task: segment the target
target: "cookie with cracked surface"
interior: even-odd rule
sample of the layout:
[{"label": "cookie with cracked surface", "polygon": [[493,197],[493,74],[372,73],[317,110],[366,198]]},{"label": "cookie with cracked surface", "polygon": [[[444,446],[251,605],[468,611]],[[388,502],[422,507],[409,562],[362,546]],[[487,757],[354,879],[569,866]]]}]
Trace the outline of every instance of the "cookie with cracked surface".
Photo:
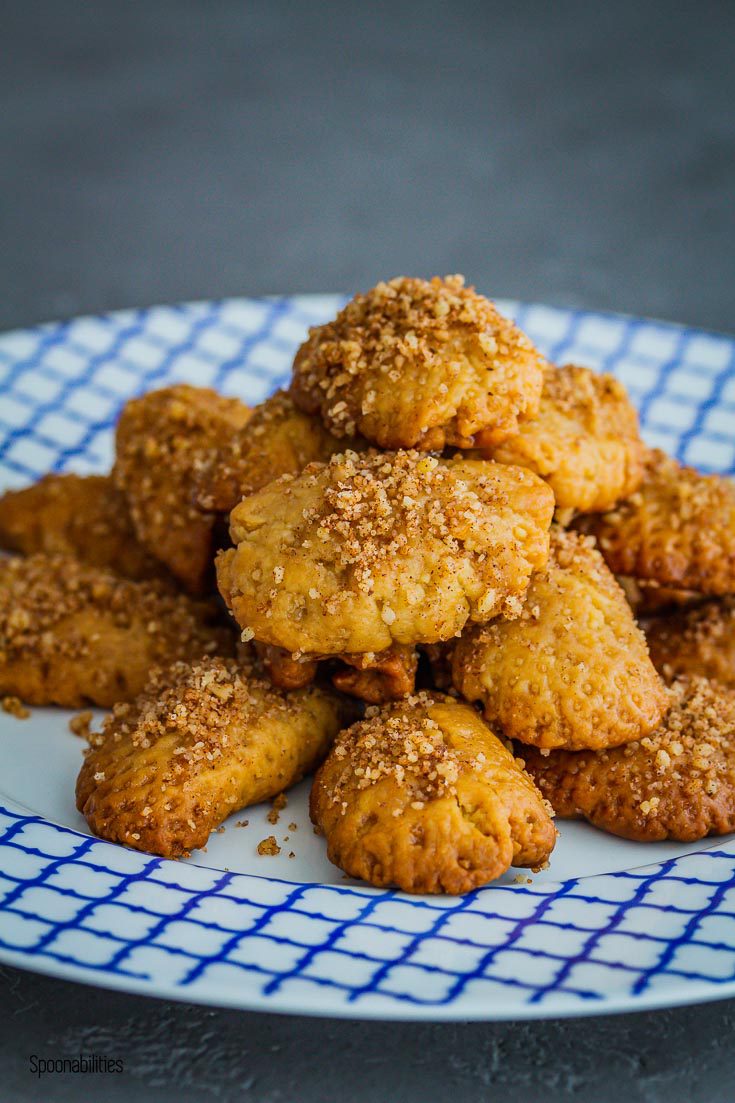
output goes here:
[{"label": "cookie with cracked surface", "polygon": [[512,865],[537,868],[546,862],[555,844],[556,830],[538,791],[511,754],[470,706],[439,695],[422,693],[406,701],[372,710],[367,718],[342,732],[314,778],[310,803],[311,819],[326,838],[329,859],[345,872],[378,887],[396,886],[406,892],[462,894],[498,878]]},{"label": "cookie with cracked surface", "polygon": [[638,491],[609,512],[579,517],[574,523],[575,527],[596,537],[600,549],[612,571],[641,580],[652,580],[666,587],[713,595],[722,595],[735,592],[735,482],[722,476],[701,474],[692,468],[685,467],[655,448],[647,452],[643,482]]},{"label": "cookie with cracked surface", "polygon": [[211,832],[233,812],[275,796],[298,781],[320,761],[343,722],[343,706],[336,695],[314,687],[285,694],[236,660],[212,658],[191,665],[183,662],[153,673],[141,694],[132,702],[116,706],[99,733],[91,734],[91,746],[77,780],[76,803],[95,835],[167,858],[176,858],[205,845]]},{"label": "cookie with cracked surface", "polygon": [[109,476],[63,474],[45,476],[39,482],[19,490],[7,491],[0,499],[0,548],[26,555],[39,553],[70,556],[90,566],[111,570],[124,577],[135,580],[170,577],[163,565],[140,544],[135,534],[126,501]]},{"label": "cookie with cracked surface", "polygon": [[235,548],[220,553],[217,561],[218,587],[242,629],[259,641],[302,655],[325,656],[385,651],[395,644],[407,646],[451,638],[470,620],[482,622],[499,613],[517,613],[532,570],[545,564],[554,496],[548,486],[527,470],[480,460],[443,461],[414,451],[363,455],[349,452],[332,457],[328,464],[312,464],[296,477],[285,476],[240,503],[230,515],[230,531]]},{"label": "cookie with cracked surface", "polygon": [[453,650],[452,674],[455,687],[468,701],[481,701],[487,722],[500,728],[507,737],[544,748],[563,747],[574,749],[612,746],[642,737],[658,725],[668,704],[664,686],[649,657],[646,641],[620,588],[591,540],[575,533],[554,530],[548,564],[532,577],[520,617],[512,621],[497,621],[465,631]]},{"label": "cookie with cracked surface", "polygon": [[702,677],[677,681],[670,690],[671,707],[660,727],[643,739],[620,747],[594,752],[551,751],[546,754],[532,747],[519,750],[531,775],[560,818],[583,817],[600,829],[628,839],[650,842],[668,839],[689,842],[735,831],[735,693]]},{"label": "cookie with cracked surface", "polygon": [[520,422],[537,415],[545,362],[527,337],[458,275],[429,280],[401,277],[380,284],[349,302],[332,322],[310,329],[309,336],[296,353],[291,390],[296,404],[308,413],[319,413],[330,431],[340,437],[359,435],[385,449],[410,448],[439,451],[448,445],[463,448],[490,446],[516,433]]},{"label": "cookie with cracked surface", "polygon": [[554,492],[558,508],[583,512],[607,510],[637,490],[642,480],[644,448],[639,434],[637,413],[630,401],[623,385],[611,375],[594,372],[587,368],[569,364],[562,367],[548,366],[544,374],[544,385],[537,417],[522,424],[517,434],[488,452],[488,456],[498,461],[527,467],[548,481]]},{"label": "cookie with cracked surface", "polygon": [[128,402],[123,409],[116,431],[116,456],[112,474],[116,484],[125,496],[136,533],[141,543],[166,566],[191,594],[204,594],[210,579],[214,549],[215,514],[202,512],[193,502],[197,474],[223,442],[239,430],[250,418],[250,410],[237,399],[224,397],[209,389],[181,384],[151,392]]},{"label": "cookie with cracked surface", "polygon": [[134,582],[66,557],[38,555],[26,558],[14,557],[0,560],[0,695],[12,694],[33,705],[54,704],[74,708],[89,702],[104,707],[135,697],[145,683],[151,666],[179,659],[197,659],[207,653],[233,653],[235,634],[220,623],[218,610],[213,603],[197,602],[156,580]]},{"label": "cookie with cracked surface", "polygon": [[700,675],[719,682],[728,688],[735,690],[735,596],[707,601],[692,608],[648,618],[645,629],[652,660],[667,682],[682,676]]}]

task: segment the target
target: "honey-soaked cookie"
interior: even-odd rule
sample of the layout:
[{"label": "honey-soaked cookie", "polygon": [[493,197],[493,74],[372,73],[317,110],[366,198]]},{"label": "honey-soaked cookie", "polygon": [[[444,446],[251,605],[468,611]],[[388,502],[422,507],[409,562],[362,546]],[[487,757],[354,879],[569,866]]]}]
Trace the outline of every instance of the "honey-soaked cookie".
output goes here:
[{"label": "honey-soaked cookie", "polygon": [[385,652],[341,656],[343,666],[332,674],[332,684],[341,691],[371,704],[378,704],[407,697],[414,692],[418,665],[418,653],[413,647],[395,645]]},{"label": "honey-soaked cookie", "polygon": [[90,566],[111,570],[120,575],[134,580],[169,577],[165,567],[141,545],[135,534],[125,499],[109,476],[45,475],[39,482],[19,490],[9,491],[0,497],[0,548],[28,555],[39,553],[70,556]]},{"label": "honey-soaked cookie", "polygon": [[553,533],[548,564],[533,576],[520,617],[467,629],[454,648],[452,666],[454,686],[466,699],[481,702],[486,719],[509,737],[544,748],[559,747],[574,749],[612,746],[639,738],[657,727],[668,703],[664,687],[650,659],[644,635],[636,623],[625,596],[590,539],[558,529]]},{"label": "honey-soaked cookie", "polygon": [[[196,477],[195,498],[201,509],[218,513],[229,513],[240,500],[284,474],[298,474],[310,462],[325,461],[345,447],[345,441],[340,441],[327,430],[319,418],[305,413],[297,407],[288,393],[277,391],[253,410],[250,420],[205,463]],[[355,441],[350,441],[350,447],[355,449]]]},{"label": "honey-soaked cookie", "polygon": [[38,555],[25,558],[16,557],[0,559],[0,695],[13,695],[32,705],[56,704],[72,708],[91,702],[104,708],[132,698],[142,689],[152,665],[183,659],[194,660],[206,654],[232,654],[235,634],[221,623],[215,603],[194,601],[165,584],[150,580],[134,582],[66,557]]},{"label": "honey-soaked cookie", "polygon": [[223,397],[212,390],[181,384],[148,393],[127,403],[121,413],[116,432],[116,455],[112,478],[126,498],[137,537],[144,546],[163,563],[188,591],[195,595],[204,594],[210,580],[214,551],[215,514],[203,512],[194,503],[196,480],[202,467],[210,462],[212,455],[250,418],[250,410],[237,399]]},{"label": "honey-soaked cookie", "polygon": [[546,863],[557,837],[549,812],[536,788],[510,753],[470,706],[439,695],[421,693],[406,701],[369,710],[368,717],[342,732],[313,782],[310,806],[312,820],[326,837],[329,859],[346,873],[378,887],[394,886],[411,893],[464,893],[498,878],[512,865],[536,868]]},{"label": "honey-soaked cookie", "polygon": [[518,433],[487,453],[490,458],[527,467],[548,481],[554,492],[558,508],[583,512],[607,510],[637,490],[642,480],[644,448],[639,434],[637,413],[630,401],[623,385],[611,375],[597,373],[581,366],[567,365],[559,368],[549,365],[544,373],[544,384],[538,416],[520,426]]},{"label": "honey-soaked cookie", "polygon": [[211,832],[233,812],[275,796],[301,779],[321,760],[344,719],[344,706],[335,694],[313,687],[287,694],[275,689],[249,665],[214,657],[192,664],[180,662],[164,670],[154,671],[140,695],[132,702],[116,706],[92,742],[77,781],[77,806],[98,836],[168,858],[176,858],[206,844]]},{"label": "honey-soaked cookie", "polygon": [[295,653],[322,656],[386,651],[394,644],[409,646],[453,637],[468,620],[482,622],[499,613],[517,613],[532,570],[543,566],[548,553],[548,531],[554,504],[551,489],[528,470],[479,460],[444,461],[415,452],[360,455],[350,452],[334,456],[327,464],[312,464],[296,477],[285,476],[240,503],[230,515],[230,532],[235,547],[219,554],[217,567],[219,589],[242,629],[257,640]]},{"label": "honey-soaked cookie", "polygon": [[343,654],[339,658],[322,662],[302,656],[297,658],[284,649],[255,641],[255,647],[266,673],[273,685],[286,689],[298,688],[310,684],[321,674],[329,675],[335,688],[369,704],[377,704],[407,696],[414,691],[418,659],[416,649],[397,645],[384,652],[351,655]]},{"label": "honey-soaked cookie", "polygon": [[659,450],[649,450],[646,456],[644,479],[638,491],[607,513],[586,515],[575,520],[575,527],[596,537],[600,550],[613,572],[640,580],[652,580],[666,587],[713,595],[735,594],[735,481],[716,475],[703,475],[691,468],[682,466]]},{"label": "honey-soaked cookie", "polygon": [[650,842],[668,839],[687,842],[735,831],[735,694],[717,683],[698,677],[678,681],[669,689],[671,706],[662,724],[644,739],[609,750],[576,752],[562,751],[543,752],[527,746],[519,750],[529,772],[560,818],[583,817],[600,829],[628,839]]},{"label": "honey-soaked cookie", "polygon": [[648,618],[645,628],[652,660],[667,681],[671,681],[680,676],[700,675],[717,681],[735,691],[735,596],[707,601],[692,608]]},{"label": "honey-soaked cookie", "polygon": [[461,275],[429,280],[398,277],[352,299],[332,322],[313,328],[295,356],[291,389],[295,402],[308,413],[319,413],[330,431],[340,437],[364,436],[368,441],[388,449],[442,450],[446,445],[463,448],[492,446],[516,432],[520,423],[538,413],[545,362],[527,337],[484,297],[465,285]]}]

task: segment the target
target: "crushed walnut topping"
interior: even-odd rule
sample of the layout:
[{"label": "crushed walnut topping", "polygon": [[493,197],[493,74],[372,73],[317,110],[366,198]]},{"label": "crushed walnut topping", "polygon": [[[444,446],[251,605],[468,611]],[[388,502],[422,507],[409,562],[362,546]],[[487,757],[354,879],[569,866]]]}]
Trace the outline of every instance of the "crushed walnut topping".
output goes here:
[{"label": "crushed walnut topping", "polygon": [[278,823],[280,818],[280,813],[287,805],[287,795],[283,792],[273,798],[270,809],[266,817],[269,823],[274,825]]},{"label": "crushed walnut topping", "polygon": [[156,580],[133,582],[97,568],[86,566],[71,558],[39,554],[25,558],[7,558],[0,562],[0,650],[9,657],[16,658],[31,654],[45,662],[60,657],[79,659],[94,653],[94,636],[91,630],[65,631],[65,623],[80,614],[94,614],[120,629],[145,627],[153,653],[160,662],[179,656],[190,656],[230,649],[230,633],[215,624],[216,608],[203,602],[196,602]]},{"label": "crushed walnut topping", "polygon": [[229,744],[231,724],[246,725],[259,719],[265,710],[286,716],[296,713],[296,705],[263,678],[248,672],[246,677],[237,661],[218,658],[206,658],[194,665],[180,662],[165,670],[154,670],[144,692],[137,698],[135,704],[119,703],[105,719],[100,732],[90,736],[91,746],[101,746],[110,739],[118,742],[129,736],[134,747],[147,748],[173,732],[181,738],[174,749],[170,764],[161,778],[161,784],[180,783],[200,767],[213,766],[223,757]]},{"label": "crushed walnut topping", "polygon": [[[598,779],[597,786],[604,788],[606,776],[623,776],[633,801],[643,816],[670,815],[673,807],[678,807],[684,793],[687,806],[693,810],[702,797],[726,796],[735,792],[735,693],[703,677],[681,678],[666,690],[671,706],[658,730],[641,739],[618,747],[591,752],[553,752],[547,759],[554,777],[558,765],[563,762],[571,777],[593,772]],[[547,784],[554,785],[537,761],[531,772],[543,792]]]},{"label": "crushed walnut topping", "polygon": [[91,732],[91,724],[93,720],[93,712],[86,710],[72,716],[68,723],[69,730],[75,735],[87,740],[89,740]]},{"label": "crushed walnut topping", "polygon": [[0,706],[4,712],[18,719],[24,719],[29,718],[31,714],[29,710],[17,696],[7,695],[0,698]]},{"label": "crushed walnut topping", "polygon": [[[375,705],[366,709],[366,718],[340,734],[333,749],[333,755],[350,767],[334,787],[332,802],[346,809],[345,796],[356,782],[357,789],[364,789],[388,777],[410,793],[410,807],[419,810],[428,802],[455,792],[455,785],[462,767],[459,756],[447,743],[439,725],[424,712],[431,705],[434,698],[423,692],[407,699],[409,710],[386,716]],[[478,756],[477,767],[481,769],[483,756]]]},{"label": "crushed walnut topping", "polygon": [[[358,589],[367,594],[373,593],[376,573],[407,555],[416,544],[432,539],[440,542],[445,556],[468,556],[488,580],[488,605],[494,605],[501,586],[493,560],[476,531],[485,525],[490,504],[505,505],[504,492],[491,468],[483,472],[480,465],[469,475],[455,470],[452,464],[411,450],[401,452],[363,455],[350,451],[332,456],[323,477],[319,468],[309,477],[324,484],[319,503],[303,511],[304,527],[315,527],[318,539],[330,546],[336,568],[351,572]],[[415,606],[427,597],[421,582],[407,582],[406,601]],[[381,619],[390,626],[396,619],[396,611],[387,604],[383,605]],[[521,547],[529,536],[525,530],[512,533]],[[338,594],[333,599],[338,606]]]},{"label": "crushed walnut topping", "polygon": [[262,856],[278,856],[281,852],[281,848],[278,844],[275,836],[271,835],[259,842],[257,848],[258,854]]},{"label": "crushed walnut topping", "polygon": [[[354,436],[362,418],[378,411],[387,391],[397,387],[408,372],[419,388],[441,370],[434,389],[442,398],[456,387],[461,370],[459,344],[472,348],[484,370],[492,374],[509,362],[536,357],[530,341],[512,322],[500,315],[493,304],[470,287],[466,287],[462,275],[426,280],[399,276],[353,298],[332,322],[311,329],[308,340],[299,348],[294,365],[295,395],[311,413],[319,408],[326,425],[339,437]],[[538,357],[538,385],[513,392],[507,379],[493,380],[486,389],[496,388],[524,414],[528,405],[534,413],[541,382],[541,369]],[[452,417],[451,402],[447,402],[447,414]],[[424,434],[431,426],[419,427]]]}]

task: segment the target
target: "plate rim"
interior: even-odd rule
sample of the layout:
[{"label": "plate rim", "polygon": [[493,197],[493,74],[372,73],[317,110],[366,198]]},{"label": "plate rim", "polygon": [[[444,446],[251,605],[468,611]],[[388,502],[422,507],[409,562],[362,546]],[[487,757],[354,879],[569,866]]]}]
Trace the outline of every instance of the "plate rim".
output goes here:
[{"label": "plate rim", "polygon": [[[613,989],[611,994],[573,1000],[568,994],[551,991],[541,1003],[528,1000],[503,1007],[466,998],[463,992],[452,1002],[429,1001],[407,1005],[389,993],[377,992],[379,1003],[366,1006],[341,1000],[336,989],[314,988],[320,997],[310,1001],[280,992],[265,996],[260,983],[219,991],[211,981],[188,989],[176,982],[103,973],[84,963],[67,963],[0,945],[0,964],[107,989],[205,1005],[321,1017],[407,1021],[509,1021],[614,1014],[693,1004],[735,996],[735,975],[730,979],[688,979],[635,993]],[[333,302],[346,298],[342,293],[324,292],[256,296],[157,304],[141,308],[132,307],[98,314],[87,314],[10,330],[0,335],[0,339],[59,327],[63,329],[85,320],[114,319],[136,315],[143,318],[158,310],[184,311],[242,304]],[[502,298],[497,301],[504,310],[545,310],[570,318],[599,318],[623,324],[643,324],[684,334],[700,335],[728,343],[735,353],[735,336],[673,321],[603,310],[560,306],[549,303]],[[3,795],[2,800],[11,814],[84,839],[86,834],[51,821]],[[304,882],[238,872],[232,875],[240,885],[250,880],[303,886]],[[669,861],[672,866],[719,847],[709,836],[701,851]],[[363,887],[361,893],[401,899],[404,894]],[[546,886],[570,884],[610,875],[603,874],[561,882],[545,882]],[[735,842],[720,848],[722,856],[735,857]],[[118,850],[117,845],[96,839],[98,845]],[[628,869],[656,868],[655,861]],[[0,835],[0,859],[5,845]],[[322,992],[331,993],[333,998],[323,997]],[[0,918],[5,909],[0,901]]]}]

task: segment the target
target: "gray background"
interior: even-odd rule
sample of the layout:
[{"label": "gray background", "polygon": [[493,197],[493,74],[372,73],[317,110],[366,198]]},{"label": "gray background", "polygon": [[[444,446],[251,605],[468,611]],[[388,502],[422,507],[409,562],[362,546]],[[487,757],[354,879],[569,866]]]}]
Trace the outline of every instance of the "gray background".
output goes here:
[{"label": "gray background", "polygon": [[[732,3],[451,3],[402,4],[223,2],[1,0],[0,325],[6,327],[115,307],[225,295],[365,288],[381,276],[461,271],[491,294],[647,314],[732,331],[732,259],[735,246],[735,67],[732,54],[735,8]],[[452,1096],[458,1100],[728,1101],[735,1097],[735,1002],[612,1019],[515,1025],[358,1024],[220,1012],[106,993],[0,969],[0,1100],[77,1100],[92,1092],[107,1100],[433,1100]],[[29,1054],[71,1056],[81,1049],[124,1058],[122,1076],[34,1080],[28,1072]]]}]

